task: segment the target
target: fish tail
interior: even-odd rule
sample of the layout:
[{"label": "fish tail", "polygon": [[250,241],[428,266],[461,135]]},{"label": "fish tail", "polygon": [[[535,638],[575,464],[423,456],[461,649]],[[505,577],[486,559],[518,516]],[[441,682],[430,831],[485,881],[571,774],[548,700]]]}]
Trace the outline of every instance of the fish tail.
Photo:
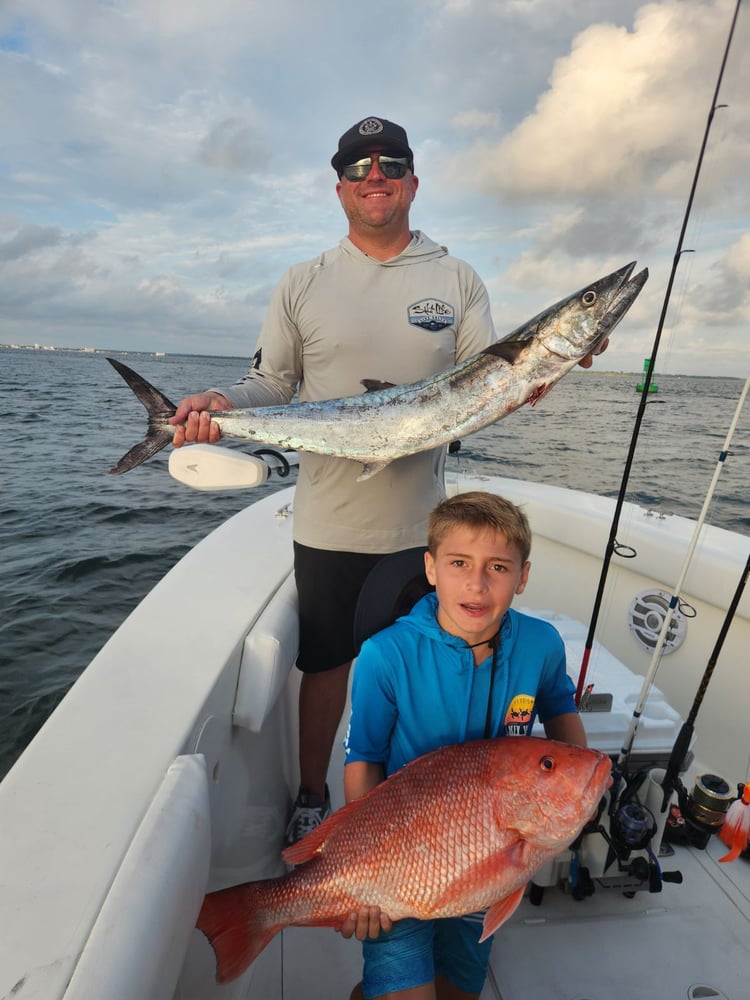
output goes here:
[{"label": "fish tail", "polygon": [[108,475],[120,475],[137,467],[162,449],[172,440],[173,432],[167,425],[168,420],[176,411],[175,405],[161,392],[125,364],[113,358],[106,358],[109,362],[122,377],[147,410],[149,422],[147,434],[141,441],[130,449],[109,471]]},{"label": "fish tail", "polygon": [[196,925],[207,937],[214,951],[217,962],[216,979],[218,983],[228,983],[239,977],[258,956],[283,925],[279,923],[270,923],[263,902],[265,883],[261,881],[233,887],[208,894],[204,900]]},{"label": "fish tail", "polygon": [[731,848],[729,853],[719,859],[720,862],[727,862],[735,860],[750,844],[750,783],[745,785],[745,789],[742,798],[735,800],[730,806],[719,834],[721,841]]}]

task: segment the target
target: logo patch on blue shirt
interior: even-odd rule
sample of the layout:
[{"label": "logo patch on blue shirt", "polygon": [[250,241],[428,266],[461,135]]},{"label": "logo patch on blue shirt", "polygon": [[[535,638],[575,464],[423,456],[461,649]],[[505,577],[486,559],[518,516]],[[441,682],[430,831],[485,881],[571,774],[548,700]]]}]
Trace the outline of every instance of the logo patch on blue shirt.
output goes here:
[{"label": "logo patch on blue shirt", "polygon": [[512,699],[508,707],[505,718],[504,731],[506,736],[520,736],[527,735],[532,722],[535,702],[534,695],[517,694]]},{"label": "logo patch on blue shirt", "polygon": [[450,304],[434,298],[428,298],[419,301],[409,306],[408,311],[409,323],[433,331],[439,330],[454,324],[455,320],[455,313],[453,308]]}]

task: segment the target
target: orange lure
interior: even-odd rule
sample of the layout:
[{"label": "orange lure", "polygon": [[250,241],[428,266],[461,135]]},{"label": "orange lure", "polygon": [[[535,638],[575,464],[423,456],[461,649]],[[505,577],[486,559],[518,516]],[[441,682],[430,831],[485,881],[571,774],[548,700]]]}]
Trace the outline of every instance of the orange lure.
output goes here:
[{"label": "orange lure", "polygon": [[722,863],[734,860],[750,845],[750,781],[744,787],[742,797],[734,801],[729,808],[725,819],[719,834],[720,839],[731,848],[728,854],[719,859]]}]

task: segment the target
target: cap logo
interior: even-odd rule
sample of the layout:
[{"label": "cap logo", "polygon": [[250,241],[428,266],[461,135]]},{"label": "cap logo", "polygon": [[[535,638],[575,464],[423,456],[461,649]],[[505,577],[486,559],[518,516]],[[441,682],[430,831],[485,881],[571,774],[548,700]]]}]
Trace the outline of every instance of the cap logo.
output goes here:
[{"label": "cap logo", "polygon": [[360,123],[358,131],[363,136],[368,136],[377,134],[383,131],[384,126],[382,122],[375,118],[368,118]]}]

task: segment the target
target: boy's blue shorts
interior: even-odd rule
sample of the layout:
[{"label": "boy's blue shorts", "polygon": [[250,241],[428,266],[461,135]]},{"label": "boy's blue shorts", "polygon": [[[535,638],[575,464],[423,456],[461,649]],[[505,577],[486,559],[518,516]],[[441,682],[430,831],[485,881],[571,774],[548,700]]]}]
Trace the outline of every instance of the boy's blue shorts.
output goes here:
[{"label": "boy's blue shorts", "polygon": [[390,932],[363,942],[364,966],[362,985],[364,997],[369,1000],[387,993],[418,986],[433,981],[436,974],[442,974],[456,987],[468,993],[480,994],[486,978],[492,942],[492,937],[479,945],[484,913],[462,917],[425,921],[408,918],[396,922]]}]

